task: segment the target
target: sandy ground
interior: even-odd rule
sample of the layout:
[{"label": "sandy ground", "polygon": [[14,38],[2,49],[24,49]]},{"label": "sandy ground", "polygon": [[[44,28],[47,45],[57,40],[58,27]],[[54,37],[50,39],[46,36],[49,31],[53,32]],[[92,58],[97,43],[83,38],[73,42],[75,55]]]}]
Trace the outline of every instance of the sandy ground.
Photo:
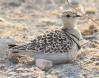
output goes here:
[{"label": "sandy ground", "polygon": [[[58,5],[56,6],[53,2],[53,5],[49,3],[48,1],[44,7],[44,4],[41,2],[40,4],[40,0],[7,0],[9,1],[4,0],[0,0],[0,78],[99,78],[99,31],[99,25],[96,24],[86,18],[83,19],[83,22],[80,22],[78,25],[87,43],[85,43],[82,47],[81,52],[79,53],[77,61],[74,63],[57,65],[53,67],[47,71],[43,71],[38,68],[34,65],[30,64],[13,64],[10,60],[9,62],[10,53],[8,49],[8,45],[6,44],[11,44],[11,43],[19,45],[21,45],[29,42],[37,36],[46,32],[47,31],[55,29],[62,27],[62,23],[58,17],[57,16],[58,10],[59,10],[58,6],[62,5],[62,2],[60,5],[58,1],[57,3]],[[95,20],[95,22],[99,23],[99,19],[98,16],[99,16],[98,12],[95,14],[90,16]],[[39,7],[43,6],[42,7],[42,8]],[[53,10],[52,8],[53,7]]]}]

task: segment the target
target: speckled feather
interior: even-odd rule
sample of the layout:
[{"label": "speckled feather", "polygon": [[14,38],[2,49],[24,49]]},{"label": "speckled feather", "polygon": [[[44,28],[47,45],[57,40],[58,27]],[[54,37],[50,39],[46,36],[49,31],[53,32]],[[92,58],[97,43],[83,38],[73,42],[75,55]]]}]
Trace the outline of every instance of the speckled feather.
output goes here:
[{"label": "speckled feather", "polygon": [[46,34],[39,36],[35,39],[31,41],[32,42],[21,46],[17,46],[12,49],[25,50],[33,50],[33,52],[39,52],[50,53],[54,53],[52,52],[58,53],[59,52],[60,53],[69,52],[72,47],[73,49],[73,45],[74,43],[77,44],[68,36],[67,35],[65,32],[66,32],[64,28],[64,30],[63,29],[59,30],[56,30],[52,32],[50,32]]}]

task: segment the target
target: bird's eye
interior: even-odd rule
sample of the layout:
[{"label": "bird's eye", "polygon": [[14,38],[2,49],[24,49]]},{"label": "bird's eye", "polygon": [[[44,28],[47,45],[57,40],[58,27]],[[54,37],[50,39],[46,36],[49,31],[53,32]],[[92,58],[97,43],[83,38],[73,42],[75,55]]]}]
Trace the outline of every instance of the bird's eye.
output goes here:
[{"label": "bird's eye", "polygon": [[70,16],[71,15],[67,15],[65,16],[69,18]]}]

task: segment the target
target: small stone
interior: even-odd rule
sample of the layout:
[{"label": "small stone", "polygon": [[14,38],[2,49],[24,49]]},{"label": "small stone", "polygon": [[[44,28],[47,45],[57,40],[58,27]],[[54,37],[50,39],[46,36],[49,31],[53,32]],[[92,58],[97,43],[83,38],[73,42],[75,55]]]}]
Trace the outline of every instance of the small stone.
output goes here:
[{"label": "small stone", "polygon": [[37,59],[36,62],[36,66],[43,70],[47,70],[53,66],[52,61],[47,60],[43,59]]}]

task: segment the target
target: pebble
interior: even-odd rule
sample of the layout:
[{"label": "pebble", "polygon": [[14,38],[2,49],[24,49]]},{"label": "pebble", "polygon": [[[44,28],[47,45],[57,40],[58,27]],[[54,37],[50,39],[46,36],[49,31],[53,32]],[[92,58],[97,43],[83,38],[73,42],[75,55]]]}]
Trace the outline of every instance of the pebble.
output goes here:
[{"label": "pebble", "polygon": [[36,66],[43,70],[47,70],[53,66],[52,62],[44,59],[37,59],[36,62]]}]

